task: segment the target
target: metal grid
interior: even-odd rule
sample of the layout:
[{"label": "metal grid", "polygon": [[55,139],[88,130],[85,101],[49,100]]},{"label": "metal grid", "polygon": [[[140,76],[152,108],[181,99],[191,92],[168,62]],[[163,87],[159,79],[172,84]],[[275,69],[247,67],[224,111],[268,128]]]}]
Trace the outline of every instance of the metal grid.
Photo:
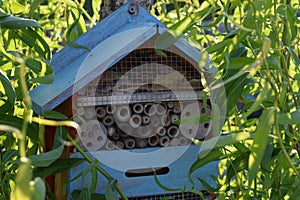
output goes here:
[{"label": "metal grid", "polygon": [[142,102],[169,101],[178,99],[185,100],[189,100],[200,99],[203,86],[201,82],[201,76],[198,70],[182,56],[169,51],[164,51],[165,55],[158,55],[155,51],[155,49],[147,48],[149,49],[139,49],[132,52],[102,74],[98,81],[93,81],[86,87],[79,92],[79,104],[82,106],[88,106],[112,104],[116,104]]},{"label": "metal grid", "polygon": [[[196,194],[187,192],[186,193],[182,193],[164,194],[154,195],[138,197],[130,197],[127,199],[132,200],[159,200],[163,198],[168,198],[171,200],[202,200],[200,196]],[[202,191],[205,197],[205,199],[215,199],[215,197],[211,195],[209,195],[206,191]]]}]

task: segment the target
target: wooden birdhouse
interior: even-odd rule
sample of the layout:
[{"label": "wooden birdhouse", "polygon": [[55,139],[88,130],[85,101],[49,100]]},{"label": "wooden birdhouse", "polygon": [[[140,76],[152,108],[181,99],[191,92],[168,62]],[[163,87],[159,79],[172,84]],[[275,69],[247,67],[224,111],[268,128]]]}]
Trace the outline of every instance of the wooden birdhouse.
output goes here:
[{"label": "wooden birdhouse", "polygon": [[[126,195],[132,199],[159,199],[168,195],[176,199],[182,199],[182,192],[166,191],[157,184],[154,177],[154,171],[157,178],[163,185],[173,188],[205,190],[197,178],[202,179],[213,186],[214,182],[211,176],[217,176],[217,163],[211,163],[193,173],[194,187],[188,177],[189,170],[202,148],[192,143],[192,138],[204,140],[212,136],[212,122],[208,120],[200,123],[197,117],[211,115],[211,108],[209,100],[202,98],[202,92],[209,83],[210,71],[205,68],[201,69],[197,66],[201,52],[182,38],[164,49],[156,49],[168,41],[163,34],[166,30],[165,26],[144,9],[138,6],[132,6],[129,2],[103,20],[93,28],[78,38],[75,43],[87,47],[91,51],[67,46],[54,55],[50,63],[55,72],[55,79],[52,84],[40,85],[30,93],[33,103],[34,111],[42,116],[45,110],[57,110],[74,119],[80,126],[82,131],[78,137],[80,146],[93,158],[99,159],[99,164],[115,179]],[[89,174],[83,179],[78,179],[70,183],[69,190],[81,189],[89,185]],[[108,182],[101,174],[95,192],[104,194]],[[68,179],[72,180],[88,164],[83,164],[70,170]],[[185,199],[199,199],[194,194],[185,192]],[[69,153],[69,157],[82,157],[75,151]],[[48,129],[46,139],[50,140],[49,135],[54,134],[53,129]]]}]

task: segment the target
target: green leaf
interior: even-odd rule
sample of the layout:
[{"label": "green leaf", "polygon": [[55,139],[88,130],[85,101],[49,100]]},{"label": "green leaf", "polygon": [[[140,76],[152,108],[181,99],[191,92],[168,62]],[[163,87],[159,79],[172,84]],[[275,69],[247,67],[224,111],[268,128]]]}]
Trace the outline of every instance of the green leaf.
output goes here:
[{"label": "green leaf", "polygon": [[43,59],[48,60],[50,59],[51,55],[50,49],[47,43],[40,34],[36,31],[30,28],[26,28],[28,29],[20,29],[20,30],[16,32],[21,40],[30,47],[34,49]]},{"label": "green leaf", "polygon": [[[6,114],[4,114],[0,113],[0,124],[3,124],[11,126],[16,128],[20,130],[22,130],[23,123],[23,119],[18,117],[13,116]],[[27,134],[32,140],[34,142],[38,143],[39,141],[38,134],[37,136],[38,131],[38,127],[37,124],[33,123],[31,123],[27,125]]]},{"label": "green leaf", "polygon": [[84,162],[86,160],[82,158],[60,158],[56,160],[53,163],[46,167],[36,167],[34,170],[34,175],[37,176],[44,178],[53,174],[60,173],[67,170],[72,168]]},{"label": "green leaf", "polygon": [[31,199],[34,200],[38,200],[45,199],[46,194],[46,190],[44,182],[40,177],[36,177],[30,185],[31,186],[33,191]]},{"label": "green leaf", "polygon": [[295,52],[292,48],[287,46],[288,47],[284,47],[289,51],[289,53],[292,59],[296,66],[297,67],[299,67],[300,65],[300,60],[296,53]]},{"label": "green leaf", "polygon": [[290,200],[298,200],[300,195],[300,183],[295,187],[294,187],[293,191],[290,197]]},{"label": "green leaf", "polygon": [[30,160],[26,158],[21,158],[23,159],[20,166],[19,166],[15,182],[15,188],[12,194],[11,200],[18,200],[20,199],[25,200],[31,200],[31,193],[32,195],[31,189],[29,183],[30,182],[32,177],[31,168],[31,164]]},{"label": "green leaf", "polygon": [[198,179],[201,183],[205,190],[212,194],[213,193],[217,192],[219,190],[215,188],[214,188],[207,183],[204,179],[198,178]]},{"label": "green leaf", "polygon": [[100,20],[100,16],[99,14],[100,8],[102,1],[103,0],[93,0],[92,3],[93,17],[94,18],[97,20]]},{"label": "green leaf", "polygon": [[191,174],[196,170],[209,163],[213,161],[220,160],[226,158],[226,154],[225,156],[220,149],[213,149],[208,153],[207,153],[205,157],[198,158],[192,165],[189,170],[189,174]]},{"label": "green leaf", "polygon": [[83,49],[87,51],[90,51],[90,49],[84,46],[74,43],[72,37],[71,38],[72,34],[72,33],[74,29],[77,25],[79,22],[81,14],[79,14],[79,17],[72,23],[67,31],[66,35],[67,39],[67,40],[70,45],[71,46],[75,48]]},{"label": "green leaf", "polygon": [[192,25],[196,22],[200,21],[201,20],[217,9],[217,8],[208,7],[204,9],[195,13],[188,15],[183,19],[173,25],[167,30],[157,37],[154,44],[155,49],[165,49],[171,46],[178,41],[189,28]]},{"label": "green leaf", "polygon": [[199,190],[196,190],[192,189],[188,191],[190,192],[198,195],[202,198],[200,199],[205,199],[205,197],[203,193]]},{"label": "green leaf", "polygon": [[259,107],[261,103],[265,100],[267,96],[270,93],[271,89],[270,91],[271,87],[270,84],[266,81],[264,81],[262,88],[262,90],[257,97],[256,100],[249,109],[244,115],[244,119],[245,119],[251,114],[257,110],[258,110]]},{"label": "green leaf", "polygon": [[108,199],[111,200],[118,200],[118,198],[115,193],[115,191],[114,193],[117,183],[117,181],[115,180],[109,180],[108,184],[106,188],[105,198],[108,200]]},{"label": "green leaf", "polygon": [[29,15],[32,16],[34,12],[40,5],[43,1],[44,0],[35,0],[31,3],[30,8]]},{"label": "green leaf", "polygon": [[220,66],[221,69],[226,69],[224,68],[231,69],[242,69],[247,65],[251,64],[255,62],[255,58],[241,57],[233,57],[235,58],[230,58],[228,68],[226,66],[227,64],[225,63]]},{"label": "green leaf", "polygon": [[222,41],[207,48],[204,50],[206,51],[210,54],[220,50],[221,49],[223,49],[228,46],[232,43],[232,40],[230,39],[226,39]]},{"label": "green leaf", "polygon": [[229,145],[236,143],[240,141],[248,140],[253,138],[253,133],[243,132],[241,133],[232,133],[227,135],[223,135],[219,136],[203,141],[194,140],[193,142],[197,145],[206,150],[207,149],[209,150],[216,147],[217,148],[223,147]]},{"label": "green leaf", "polygon": [[17,17],[10,15],[6,17],[1,17],[0,20],[0,27],[10,29],[19,29],[31,27],[40,27],[39,23],[38,22],[34,20],[28,19]]},{"label": "green leaf", "polygon": [[52,150],[48,152],[44,153],[43,153],[36,155],[29,156],[29,158],[32,162],[32,165],[35,167],[47,167],[53,163],[60,157],[62,153],[64,148],[64,144],[61,144],[59,147]]},{"label": "green leaf", "polygon": [[36,59],[28,58],[25,62],[27,67],[28,67],[36,73],[38,74],[38,77],[32,78],[29,81],[36,83],[49,84],[53,82],[54,78],[54,72],[52,68],[48,65],[47,64],[37,60]]},{"label": "green leaf", "polygon": [[256,177],[265,149],[265,148],[267,144],[269,132],[271,129],[274,122],[275,107],[271,107],[265,109],[259,119],[259,123],[255,131],[253,145],[252,143],[251,152],[249,158],[249,186]]},{"label": "green leaf", "polygon": [[43,114],[45,118],[52,119],[62,120],[66,120],[68,119],[65,115],[61,113],[56,111],[48,110],[49,111],[45,111]]},{"label": "green leaf", "polygon": [[230,181],[237,173],[248,169],[248,166],[249,152],[245,153],[243,153],[238,156],[232,161],[227,168],[226,177],[226,183],[230,183]]},{"label": "green leaf", "polygon": [[16,94],[14,89],[10,81],[6,75],[5,75],[1,69],[0,70],[0,91],[4,91],[5,94],[7,98],[7,101],[4,103],[5,104],[0,106],[0,112],[7,113],[5,112],[11,111],[13,110],[15,101],[16,101]]},{"label": "green leaf", "polygon": [[176,191],[180,191],[182,189],[178,188],[171,188],[164,185],[159,181],[157,175],[156,176],[156,172],[153,168],[154,174],[154,178],[157,185],[161,188],[167,191],[172,191],[172,192]]},{"label": "green leaf", "polygon": [[300,123],[300,108],[297,108],[296,111],[290,113],[286,113],[280,112],[276,115],[278,115],[277,121],[278,119],[278,123],[283,125],[292,124],[296,124]]}]

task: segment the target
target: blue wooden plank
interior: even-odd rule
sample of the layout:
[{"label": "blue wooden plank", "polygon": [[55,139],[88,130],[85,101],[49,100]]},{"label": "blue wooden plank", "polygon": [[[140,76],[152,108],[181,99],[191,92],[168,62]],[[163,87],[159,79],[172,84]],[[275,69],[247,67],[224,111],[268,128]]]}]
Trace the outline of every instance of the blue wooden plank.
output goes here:
[{"label": "blue wooden plank", "polygon": [[[101,165],[113,178],[117,180],[119,185],[123,190],[127,196],[142,196],[171,193],[170,191],[166,191],[159,187],[156,183],[153,176],[131,177],[126,177],[124,171],[120,171],[107,166],[103,164],[100,159]],[[170,170],[169,173],[162,175],[158,175],[158,179],[162,184],[171,188],[191,189],[192,185],[188,178],[188,174],[189,168],[196,159],[200,149],[199,146],[191,145],[181,157],[174,162],[168,165]],[[212,187],[216,187],[216,184],[211,177],[212,175],[217,177],[218,173],[218,162],[212,162],[195,171],[192,175],[195,185],[194,189],[203,190],[203,187],[197,178],[201,178],[207,181]],[[127,166],[130,165],[134,169],[138,169],[142,166],[149,167],[165,166],[160,164],[167,157],[159,156],[155,159],[148,158],[151,164],[144,164],[138,157],[133,164],[124,157],[122,157],[121,151],[111,151],[105,154],[115,160],[116,164]],[[88,174],[84,180],[78,179],[70,184],[69,192],[75,189],[81,189],[84,187],[88,187],[90,183],[90,177]],[[105,190],[107,183],[106,179],[101,175],[99,175],[96,193],[105,193]],[[87,167],[86,163],[70,170],[69,174],[71,179]],[[132,150],[135,152],[145,153],[145,152],[157,150],[157,148],[148,148],[144,149],[138,149]],[[177,153],[173,150],[181,147],[167,147],[171,153]],[[71,157],[82,157],[78,154],[75,154]]]},{"label": "blue wooden plank", "polygon": [[[123,27],[123,32],[121,32],[108,38],[99,44],[89,53],[86,52],[66,67],[60,69],[60,71],[56,72],[54,82],[50,84],[44,85],[42,84],[30,92],[30,95],[33,102],[33,108],[36,113],[41,114],[46,110],[51,110],[53,109],[92,80],[96,78],[108,68],[152,37],[156,33],[155,23],[140,23],[135,25],[129,24]],[[132,27],[136,27],[133,30]]]}]

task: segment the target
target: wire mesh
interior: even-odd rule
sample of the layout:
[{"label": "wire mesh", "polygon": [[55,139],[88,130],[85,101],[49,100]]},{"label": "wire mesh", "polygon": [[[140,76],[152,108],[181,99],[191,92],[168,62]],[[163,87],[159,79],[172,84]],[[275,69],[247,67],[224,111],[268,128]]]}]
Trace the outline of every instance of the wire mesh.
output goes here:
[{"label": "wire mesh", "polygon": [[[79,102],[81,106],[87,106],[111,104],[120,104],[125,103],[165,101],[175,100],[179,99],[184,100],[192,100],[201,98],[201,91],[203,90],[203,86],[201,82],[201,76],[199,72],[183,55],[179,55],[169,51],[164,51],[165,55],[159,55],[154,51],[156,49],[146,48],[133,51],[120,61],[107,70],[100,76],[98,81],[93,81],[86,87],[79,92]],[[194,93],[191,93],[192,89]]]},{"label": "wire mesh", "polygon": [[[177,193],[167,194],[151,195],[147,196],[131,197],[127,198],[130,200],[160,200],[164,198],[172,200],[204,200],[198,195],[193,193],[187,192],[183,193]],[[205,199],[210,200],[215,199],[215,197],[214,196],[209,194],[205,191],[202,191],[204,195]]]}]

